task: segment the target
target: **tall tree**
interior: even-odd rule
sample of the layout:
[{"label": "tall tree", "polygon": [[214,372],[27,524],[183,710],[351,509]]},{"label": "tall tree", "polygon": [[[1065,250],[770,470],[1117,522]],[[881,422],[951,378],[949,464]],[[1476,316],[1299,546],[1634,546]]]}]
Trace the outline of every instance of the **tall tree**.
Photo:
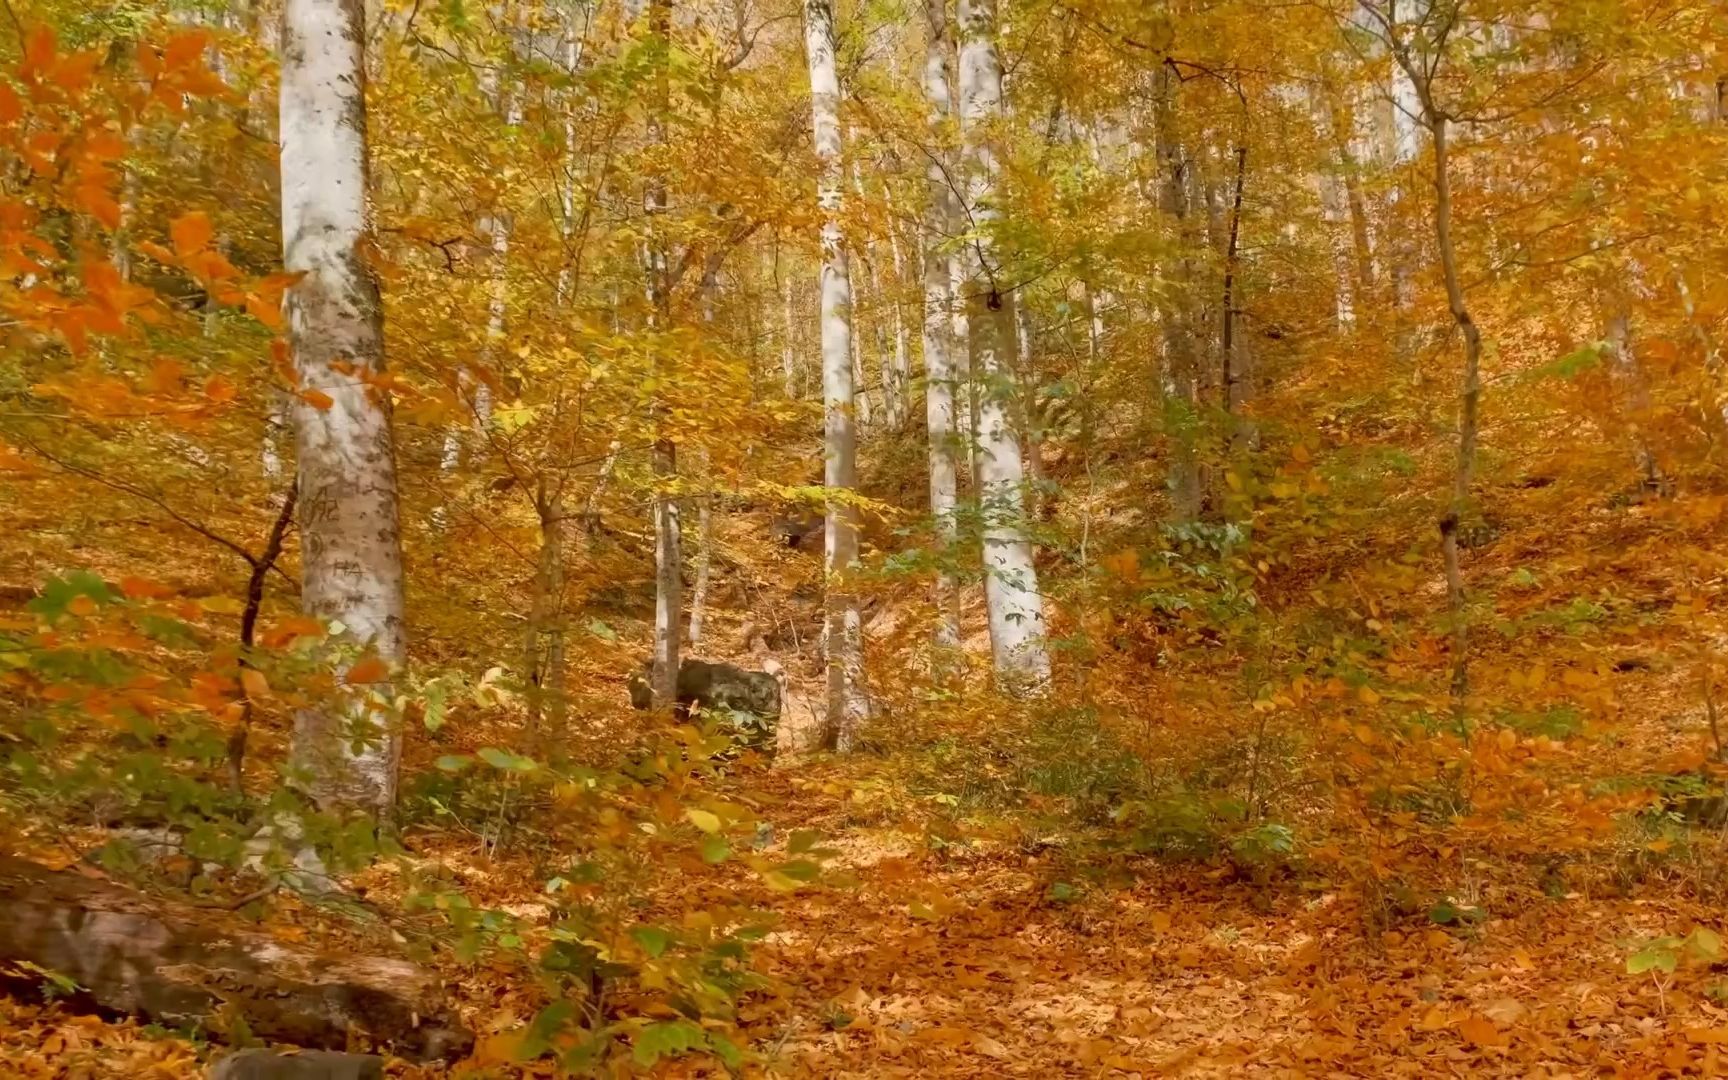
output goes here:
[{"label": "tall tree", "polygon": [[1002,265],[994,234],[1002,215],[997,188],[1000,168],[994,143],[1000,134],[993,130],[1002,117],[1002,67],[997,45],[996,0],[959,0],[959,88],[965,180],[972,221],[967,305],[969,346],[974,376],[978,381],[977,430],[986,597],[995,672],[1005,688],[1018,691],[1038,687],[1049,679],[1050,664],[1045,642],[1045,624],[1032,548],[1024,526],[1025,478],[1018,437],[1011,424],[1008,403],[1015,391],[1013,289],[1001,279]]},{"label": "tall tree", "polygon": [[856,472],[851,287],[842,223],[844,173],[832,0],[804,0],[805,43],[811,88],[811,112],[815,152],[819,167],[818,202],[821,215],[821,343],[824,408],[825,484],[828,496],[825,525],[826,587],[827,738],[837,750],[852,749],[865,709],[862,682],[860,613],[851,589],[858,549],[857,507],[851,500]]},{"label": "tall tree", "polygon": [[[656,597],[651,681],[655,708],[670,708],[675,701],[680,659],[682,596],[679,501],[675,487],[678,469],[676,444],[665,429],[668,420],[662,407],[655,408],[660,428],[655,434],[652,459],[656,488],[653,498]],[[664,335],[670,330],[671,266],[664,219],[669,204],[662,162],[652,161],[644,192],[645,245],[644,264],[652,332]],[[655,64],[647,122],[647,139],[650,155],[665,143],[670,101],[672,0],[648,0],[648,29]],[[669,362],[663,342],[653,344],[655,365],[660,370]]]},{"label": "tall tree", "polygon": [[383,369],[382,312],[377,283],[364,258],[370,239],[363,16],[361,0],[287,0],[283,9],[280,90],[280,154],[284,261],[287,271],[304,275],[286,294],[289,340],[300,390],[294,402],[302,547],[302,602],[307,613],[342,624],[344,637],[375,653],[384,664],[356,664],[334,705],[299,711],[292,752],[318,802],[387,812],[395,800],[402,736],[389,713],[389,674],[405,661],[404,585],[390,401],[373,383]]},{"label": "tall tree", "polygon": [[959,591],[951,567],[957,536],[957,380],[953,354],[952,283],[949,252],[944,247],[957,222],[949,166],[942,153],[953,108],[947,74],[952,48],[944,0],[925,0],[926,50],[922,77],[931,129],[938,135],[927,161],[928,200],[923,221],[923,273],[924,311],[922,345],[924,362],[931,512],[934,520],[940,563],[935,587],[938,618],[934,641],[938,646],[955,647],[960,641]]}]

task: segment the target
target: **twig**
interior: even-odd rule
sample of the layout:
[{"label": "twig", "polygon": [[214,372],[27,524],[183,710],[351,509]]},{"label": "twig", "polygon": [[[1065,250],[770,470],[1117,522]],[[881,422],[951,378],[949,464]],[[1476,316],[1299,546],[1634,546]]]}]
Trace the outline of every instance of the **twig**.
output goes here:
[{"label": "twig", "polygon": [[219,910],[236,911],[273,894],[281,887],[281,878],[272,878],[269,882],[255,890],[231,901],[215,902],[210,902],[198,905],[202,907]]},{"label": "twig", "polygon": [[1720,729],[1718,709],[1714,700],[1710,670],[1706,666],[1701,681],[1707,719],[1716,750],[1715,757],[1718,762],[1728,761],[1728,757],[1725,753],[1723,739]]}]

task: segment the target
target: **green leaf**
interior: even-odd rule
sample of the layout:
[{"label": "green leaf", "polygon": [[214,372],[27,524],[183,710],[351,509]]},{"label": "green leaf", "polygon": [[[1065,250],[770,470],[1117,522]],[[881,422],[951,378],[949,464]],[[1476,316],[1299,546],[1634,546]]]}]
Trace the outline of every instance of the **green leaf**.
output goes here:
[{"label": "green leaf", "polygon": [[448,772],[460,772],[473,764],[473,759],[466,755],[443,755],[436,760],[435,765],[438,769]]},{"label": "green leaf", "polygon": [[550,1048],[553,1040],[570,1022],[577,1015],[573,1002],[561,999],[553,1002],[540,1011],[528,1027],[517,1050],[517,1059],[526,1061],[538,1058]]},{"label": "green leaf", "polygon": [[1673,973],[1678,965],[1678,956],[1674,948],[1675,942],[1673,938],[1662,938],[1652,942],[1630,955],[1625,963],[1629,974],[1638,975],[1654,970],[1660,970],[1666,973]]},{"label": "green leaf", "polygon": [[711,865],[721,863],[731,855],[731,849],[725,838],[717,835],[707,835],[702,840],[700,849],[703,860]]},{"label": "green leaf", "polygon": [[794,880],[807,883],[815,880],[820,874],[820,865],[811,860],[794,860],[783,864],[777,868],[779,872]]},{"label": "green leaf", "polygon": [[447,686],[441,681],[433,680],[424,687],[423,696],[425,705],[423,721],[427,730],[435,732],[441,729],[446,719],[448,692]]},{"label": "green leaf", "polygon": [[1538,378],[1555,378],[1570,380],[1600,365],[1603,361],[1606,350],[1605,343],[1592,343],[1536,369],[1534,375]]},{"label": "green leaf", "polygon": [[1065,903],[1074,900],[1078,894],[1074,886],[1066,882],[1059,881],[1052,884],[1048,891],[1048,898],[1054,902]]},{"label": "green leaf", "polygon": [[636,1064],[643,1067],[652,1066],[663,1057],[677,1056],[690,1050],[700,1048],[707,1044],[706,1033],[698,1025],[686,1020],[652,1023],[639,1030],[632,1039],[632,1057]]},{"label": "green leaf", "polygon": [[609,642],[616,642],[618,638],[617,632],[604,622],[598,619],[591,619],[587,625],[587,629],[595,636]]},{"label": "green leaf", "polygon": [[1707,928],[1699,927],[1694,930],[1691,936],[1690,944],[1695,953],[1699,958],[1709,961],[1714,961],[1722,955],[1722,940],[1717,933]]},{"label": "green leaf", "polygon": [[820,839],[819,834],[813,830],[798,830],[793,832],[788,841],[788,853],[792,855],[799,855],[809,852]]},{"label": "green leaf", "polygon": [[671,944],[673,939],[671,932],[663,928],[655,926],[637,926],[630,931],[632,937],[651,958],[659,958]]},{"label": "green leaf", "polygon": [[713,834],[718,832],[722,826],[721,818],[709,811],[695,808],[690,808],[685,811],[686,818],[696,827],[704,833]]},{"label": "green leaf", "polygon": [[534,770],[538,765],[532,759],[493,747],[486,747],[478,751],[478,756],[488,764],[500,770],[526,772]]},{"label": "green leaf", "polygon": [[735,1073],[742,1069],[744,1062],[744,1052],[731,1040],[716,1033],[709,1033],[708,1038],[711,1052],[727,1069]]},{"label": "green leaf", "polygon": [[69,604],[80,596],[88,597],[99,603],[107,603],[115,597],[101,577],[87,570],[76,570],[63,577],[50,578],[43,585],[41,595],[26,604],[28,610],[52,619],[64,614]]}]

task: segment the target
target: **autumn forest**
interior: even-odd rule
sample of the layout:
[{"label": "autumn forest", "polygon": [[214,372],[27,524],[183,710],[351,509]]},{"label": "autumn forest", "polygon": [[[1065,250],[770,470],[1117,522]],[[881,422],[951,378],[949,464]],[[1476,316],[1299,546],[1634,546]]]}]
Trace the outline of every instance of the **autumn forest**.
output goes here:
[{"label": "autumn forest", "polygon": [[377,1077],[1716,1076],[1728,1063],[1728,10],[1715,0],[0,0],[0,1075],[337,1080]]}]

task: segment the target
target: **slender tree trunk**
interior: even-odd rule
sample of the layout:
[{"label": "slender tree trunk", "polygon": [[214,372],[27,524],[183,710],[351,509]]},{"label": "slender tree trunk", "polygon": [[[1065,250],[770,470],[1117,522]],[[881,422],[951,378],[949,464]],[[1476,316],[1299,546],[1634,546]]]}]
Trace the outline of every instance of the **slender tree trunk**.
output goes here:
[{"label": "slender tree trunk", "polygon": [[1024,447],[1023,457],[1027,487],[1026,501],[1031,517],[1036,520],[1042,516],[1042,503],[1045,487],[1042,457],[1043,423],[1039,407],[1034,338],[1029,309],[1022,301],[1014,305],[1016,341],[1015,393],[1019,404],[1020,424]]},{"label": "slender tree trunk", "polygon": [[1342,176],[1345,199],[1349,219],[1351,246],[1354,258],[1355,283],[1354,296],[1368,296],[1375,287],[1377,280],[1366,196],[1362,181],[1362,167],[1354,148],[1355,122],[1354,115],[1336,88],[1328,85],[1326,103],[1330,115],[1329,132]]},{"label": "slender tree trunk", "polygon": [[[562,492],[561,487],[540,491],[535,501],[540,531],[540,545],[525,641],[525,669],[529,675],[527,728],[535,748],[557,741],[562,734],[566,708],[562,671],[563,647],[562,610],[564,585]],[[542,713],[550,716],[550,724],[542,728]]]},{"label": "slender tree trunk", "polygon": [[1607,322],[1605,342],[1611,369],[1627,388],[1632,417],[1632,426],[1642,484],[1647,492],[1661,493],[1666,485],[1645,430],[1650,406],[1649,390],[1631,342],[1631,315],[1623,304]]},{"label": "slender tree trunk", "polygon": [[[879,394],[884,419],[891,430],[899,428],[900,416],[896,373],[889,358],[884,311],[884,292],[876,262],[868,253],[871,243],[862,243],[859,261],[863,263],[864,279],[869,292],[861,304],[855,305],[855,330],[867,325],[875,342],[875,357],[880,386]],[[860,161],[854,156],[851,167],[854,190],[861,207],[867,203],[867,195]],[[860,358],[855,365],[855,380],[859,388],[865,387],[865,367],[860,354],[862,333],[855,333],[853,337],[853,353]],[[868,392],[860,389],[859,422],[866,427],[872,420]],[[855,130],[846,133],[846,139],[856,146],[858,141]],[[855,286],[854,295],[857,300],[861,291]],[[863,311],[868,311],[869,319],[863,318]]]},{"label": "slender tree trunk", "polygon": [[977,381],[983,384],[977,399],[980,488],[986,599],[996,676],[1005,690],[1019,692],[1040,689],[1050,677],[1042,598],[1024,520],[1024,466],[1004,399],[1013,387],[1014,295],[998,277],[1002,268],[993,233],[1001,214],[997,189],[999,168],[990,127],[1002,118],[1002,71],[997,43],[996,0],[959,0],[959,83],[965,172],[976,237],[971,245],[973,278],[969,295],[969,348]]},{"label": "slender tree trunk", "polygon": [[812,122],[816,157],[819,166],[818,201],[822,217],[821,326],[825,420],[825,483],[830,492],[826,514],[826,621],[828,741],[839,751],[851,750],[866,712],[862,683],[860,614],[851,589],[858,549],[857,509],[847,501],[855,486],[856,437],[853,424],[852,308],[849,270],[841,223],[843,204],[843,150],[838,116],[840,90],[836,67],[834,18],[831,0],[804,0],[805,41],[812,91]]},{"label": "slender tree trunk", "polygon": [[[959,592],[952,568],[958,536],[957,507],[957,403],[952,310],[953,299],[950,255],[943,251],[944,240],[957,226],[949,169],[938,150],[931,154],[926,170],[928,200],[923,227],[923,282],[924,302],[922,344],[924,363],[931,508],[938,548],[938,567],[935,595],[938,616],[934,640],[938,647],[956,647],[960,640]],[[926,48],[923,83],[935,145],[943,148],[953,109],[947,74],[951,48],[944,0],[925,0]]]},{"label": "slender tree trunk", "polygon": [[790,400],[796,400],[798,396],[797,360],[796,339],[795,335],[796,327],[794,304],[794,290],[790,280],[786,280],[783,285],[783,318],[782,367],[785,396]]},{"label": "slender tree trunk", "polygon": [[[457,375],[458,389],[470,391],[471,427],[475,437],[484,439],[490,423],[492,408],[492,387],[490,382],[496,351],[505,336],[508,311],[508,269],[512,227],[510,211],[495,205],[481,221],[491,254],[487,292],[487,327],[475,369],[459,368]],[[517,87],[502,85],[494,78],[487,82],[488,93],[496,93],[500,115],[507,128],[513,129],[521,124],[521,99]],[[440,469],[447,475],[456,472],[462,458],[462,433],[453,427],[445,433]]]},{"label": "slender tree trunk", "polygon": [[[282,223],[286,270],[304,275],[286,294],[290,346],[300,385],[319,388],[331,403],[326,408],[298,396],[294,403],[302,548],[302,601],[307,614],[341,623],[344,638],[376,653],[394,674],[406,660],[403,571],[390,401],[368,384],[384,367],[381,302],[363,253],[370,241],[363,16],[361,0],[286,0],[283,11],[280,92]],[[343,684],[336,701],[297,713],[292,754],[315,799],[323,805],[352,806],[385,816],[394,805],[403,735],[388,705],[392,696],[388,677],[363,685]]]},{"label": "slender tree trunk", "polygon": [[[677,490],[677,448],[664,429],[666,419],[663,405],[656,403],[655,413],[658,431],[651,461],[656,485],[653,506],[656,582],[655,646],[651,674],[654,706],[662,710],[674,706],[680,661],[682,594],[679,509]],[[652,334],[664,334],[670,329],[669,262],[662,222],[668,206],[666,182],[657,164],[645,187],[644,210],[647,221],[646,269]],[[671,0],[649,0],[649,33],[658,52],[648,119],[647,140],[651,148],[663,145],[670,98]],[[654,366],[663,374],[669,362],[662,343],[655,343]]]},{"label": "slender tree trunk", "polygon": [[900,228],[895,214],[891,184],[884,183],[884,199],[889,212],[888,236],[893,267],[893,286],[889,297],[893,327],[894,349],[889,380],[893,403],[890,422],[894,432],[903,432],[908,424],[911,384],[909,339],[901,290],[907,278],[905,258],[900,239]]},{"label": "slender tree trunk", "polygon": [[[1201,494],[1196,428],[1198,421],[1197,369],[1191,313],[1193,278],[1191,259],[1185,254],[1176,263],[1168,286],[1160,291],[1158,305],[1164,347],[1166,404],[1164,412],[1171,431],[1170,485],[1173,518],[1182,523],[1199,517]],[[1159,209],[1171,224],[1177,245],[1186,253],[1195,246],[1184,174],[1191,166],[1182,149],[1176,121],[1178,79],[1168,63],[1159,69],[1153,110],[1159,168]]]},{"label": "slender tree trunk", "polygon": [[[705,448],[698,452],[698,473],[703,478],[704,490],[697,498],[698,521],[695,575],[688,625],[688,644],[693,652],[699,650],[703,635],[712,563],[713,529],[713,483],[710,457]],[[723,256],[717,252],[705,260],[701,289],[701,312],[704,326],[712,331],[715,318],[719,283],[718,276]]]},{"label": "slender tree trunk", "polygon": [[1463,722],[1468,692],[1468,622],[1465,609],[1467,599],[1461,575],[1458,531],[1470,501],[1479,424],[1481,336],[1467,305],[1452,234],[1452,206],[1447,118],[1437,113],[1428,97],[1432,88],[1423,88],[1424,116],[1434,142],[1435,233],[1450,312],[1464,339],[1465,361],[1460,398],[1459,443],[1451,502],[1440,523],[1451,613],[1454,622],[1451,690],[1455,715]]},{"label": "slender tree trunk", "polygon": [[1230,436],[1233,445],[1252,438],[1252,432],[1239,415],[1246,398],[1245,378],[1239,368],[1241,348],[1239,342],[1238,316],[1241,303],[1238,280],[1240,267],[1239,245],[1249,147],[1244,144],[1236,149],[1235,172],[1228,221],[1224,268],[1221,335],[1221,386],[1220,401],[1231,422]]},{"label": "slender tree trunk", "polygon": [[[559,180],[560,237],[564,244],[563,261],[555,286],[554,305],[562,309],[569,301],[575,285],[575,272],[571,262],[570,247],[576,226],[577,126],[577,109],[582,95],[572,88],[562,101],[564,146],[563,173]],[[563,43],[563,58],[565,73],[573,81],[582,64],[586,34],[586,22],[593,17],[587,0],[573,0],[565,20]],[[584,28],[578,29],[578,11],[584,12]]]}]

